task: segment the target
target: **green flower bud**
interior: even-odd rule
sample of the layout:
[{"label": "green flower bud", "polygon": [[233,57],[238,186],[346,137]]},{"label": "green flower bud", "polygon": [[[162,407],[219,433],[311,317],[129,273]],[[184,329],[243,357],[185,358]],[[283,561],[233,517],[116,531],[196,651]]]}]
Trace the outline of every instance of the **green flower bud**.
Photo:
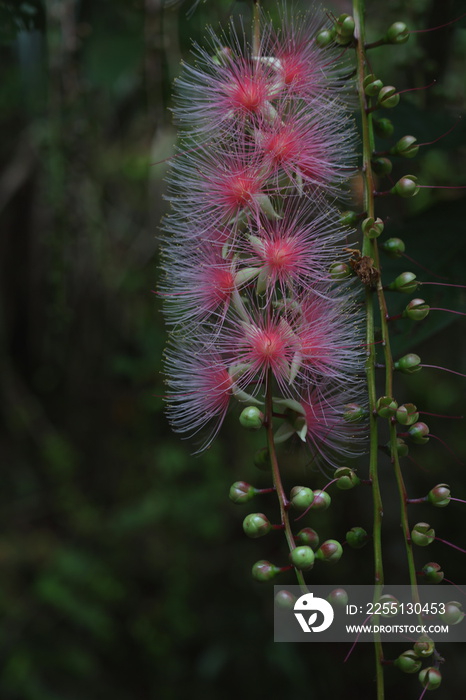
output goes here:
[{"label": "green flower bud", "polygon": [[408,430],[408,434],[412,442],[416,444],[426,444],[429,440],[428,436],[430,432],[429,428],[426,423],[421,422],[417,422],[412,425]]},{"label": "green flower bud", "polygon": [[362,223],[362,230],[364,235],[371,239],[378,238],[376,237],[380,236],[384,229],[384,224],[381,218],[377,218],[369,217],[364,219]]},{"label": "green flower bud", "polygon": [[264,447],[259,450],[255,453],[254,460],[254,465],[262,471],[270,471],[271,467],[270,456],[268,448]]},{"label": "green flower bud", "polygon": [[400,655],[394,662],[394,665],[400,670],[405,673],[414,673],[418,672],[422,665],[422,660],[417,656],[413,650],[407,650]]},{"label": "green flower bud", "polygon": [[398,258],[402,256],[405,251],[405,244],[401,239],[397,238],[390,238],[385,241],[381,244],[381,248],[389,257],[394,258]]},{"label": "green flower bud", "polygon": [[[397,453],[400,458],[402,457],[406,457],[409,453],[409,449],[405,442],[402,438],[397,437],[396,441],[396,445]],[[386,444],[387,450],[389,455],[391,447],[390,442]]]},{"label": "green flower bud", "polygon": [[413,528],[411,532],[411,539],[413,543],[419,546],[426,546],[432,543],[435,539],[435,532],[433,528],[431,528],[429,524],[422,522],[416,524]]},{"label": "green flower bud", "polygon": [[458,624],[462,621],[465,616],[465,614],[462,609],[462,604],[456,601],[451,601],[445,604],[445,612],[440,614],[441,619],[446,623],[452,625]]},{"label": "green flower bud", "polygon": [[252,575],[255,580],[259,582],[267,582],[272,580],[280,573],[281,569],[273,564],[266,560],[259,560],[253,565],[252,570]]},{"label": "green flower bud", "polygon": [[251,485],[246,482],[242,481],[237,481],[230,487],[229,496],[230,500],[237,504],[241,504],[246,503],[252,499],[257,492],[257,490]]},{"label": "green flower bud", "polygon": [[405,175],[396,182],[395,186],[391,190],[391,194],[396,194],[403,198],[409,198],[414,196],[418,193],[420,188],[417,184],[417,177],[413,175]]},{"label": "green flower bud", "polygon": [[317,34],[316,39],[317,44],[320,48],[324,48],[330,45],[333,41],[336,33],[334,28],[330,30],[326,29],[322,30]]},{"label": "green flower bud", "polygon": [[417,355],[413,353],[408,353],[394,363],[394,368],[397,370],[407,374],[412,374],[422,369],[420,365],[422,359]]},{"label": "green flower bud", "polygon": [[312,504],[312,510],[314,511],[316,510],[321,511],[328,509],[331,504],[331,498],[329,494],[325,491],[321,490],[314,490],[314,500]]},{"label": "green flower bud", "polygon": [[417,412],[417,408],[414,404],[409,403],[400,405],[398,408],[395,415],[398,422],[402,425],[409,426],[417,422],[419,417],[419,413]]},{"label": "green flower bud", "polygon": [[386,118],[382,118],[378,119],[373,119],[373,126],[376,134],[382,138],[389,138],[393,135],[394,131],[394,126],[390,119]]},{"label": "green flower bud", "polygon": [[376,410],[378,415],[384,418],[389,418],[396,414],[395,413],[398,407],[396,400],[389,396],[381,396],[377,401],[376,406]]},{"label": "green flower bud", "polygon": [[407,318],[414,321],[420,321],[427,317],[429,313],[430,309],[429,305],[422,299],[415,299],[411,300],[402,313],[403,317]]},{"label": "green flower bud", "polygon": [[333,607],[345,608],[349,600],[347,592],[342,588],[338,588],[331,591],[327,597],[328,602],[330,602]]},{"label": "green flower bud", "polygon": [[349,403],[351,404],[346,404],[344,408],[343,419],[348,422],[357,422],[363,419],[367,416],[367,411],[363,407],[356,403]]},{"label": "green flower bud", "polygon": [[330,275],[333,280],[338,281],[344,280],[352,276],[351,268],[345,263],[338,263],[334,262],[330,267],[329,271]]},{"label": "green flower bud", "polygon": [[444,577],[444,573],[441,569],[440,565],[434,562],[430,562],[422,567],[422,571],[427,582],[435,584],[440,583]]},{"label": "green flower bud", "polygon": [[345,226],[355,227],[359,221],[359,217],[357,213],[352,211],[345,211],[341,212],[340,219],[340,223]]},{"label": "green flower bud", "polygon": [[429,690],[435,690],[440,686],[442,678],[440,671],[434,667],[428,667],[421,670],[419,674],[419,678],[421,685]]},{"label": "green flower bud", "polygon": [[314,501],[314,492],[310,488],[302,486],[296,486],[291,489],[290,495],[290,502],[293,507],[299,510],[305,511]]},{"label": "green flower bud", "polygon": [[313,529],[309,527],[305,527],[296,535],[295,539],[296,543],[300,545],[305,545],[315,549],[319,546],[319,536],[317,532]]},{"label": "green flower bud", "polygon": [[413,650],[418,657],[422,658],[426,658],[434,652],[435,648],[435,644],[432,639],[426,635],[421,635],[418,639],[413,646]]},{"label": "green flower bud", "polygon": [[291,564],[296,568],[300,570],[308,570],[312,569],[314,565],[315,557],[313,550],[307,546],[298,546],[290,552],[289,557]]},{"label": "green flower bud", "polygon": [[337,480],[336,485],[338,489],[344,490],[348,490],[360,484],[360,479],[353,470],[347,467],[342,467],[335,470],[334,476]]},{"label": "green flower bud", "polygon": [[369,539],[368,535],[364,528],[356,526],[350,529],[346,534],[346,540],[349,546],[355,549],[359,549],[365,546]]},{"label": "green flower bud", "polygon": [[388,287],[390,290],[405,293],[411,293],[417,290],[419,284],[416,280],[416,275],[411,272],[404,272],[397,276],[395,279]]},{"label": "green flower bud", "polygon": [[383,86],[383,82],[379,79],[375,79],[367,82],[364,87],[364,91],[367,96],[373,97],[378,95]]},{"label": "green flower bud", "polygon": [[395,86],[383,86],[378,95],[378,103],[381,107],[388,108],[393,108],[397,106],[400,100],[400,97],[396,90]]},{"label": "green flower bud", "polygon": [[281,590],[276,593],[275,598],[275,605],[282,609],[293,609],[294,605],[296,601],[296,596],[290,592],[285,590]]},{"label": "green flower bud", "polygon": [[263,425],[264,416],[258,407],[254,406],[249,406],[244,408],[240,415],[239,419],[241,426],[247,429],[254,431],[260,429]]},{"label": "green flower bud", "polygon": [[316,553],[316,558],[323,562],[330,563],[336,563],[341,557],[343,553],[343,549],[341,544],[337,540],[329,539],[324,542],[319,548]]},{"label": "green flower bud", "polygon": [[347,38],[352,37],[354,32],[355,26],[355,22],[352,16],[347,14],[343,14],[338,17],[336,24],[336,28],[337,34]]},{"label": "green flower bud", "polygon": [[406,135],[399,140],[390,150],[391,155],[396,155],[407,158],[412,158],[416,156],[419,150],[419,146],[414,144],[417,140],[415,136],[410,135]]},{"label": "green flower bud", "polygon": [[438,507],[444,507],[448,505],[450,501],[451,493],[448,485],[443,483],[437,485],[428,492],[427,498],[428,502],[432,505]]},{"label": "green flower bud", "polygon": [[262,513],[253,513],[246,516],[243,522],[243,529],[246,535],[251,538],[259,538],[269,533],[271,529],[271,525],[266,515]]},{"label": "green flower bud", "polygon": [[384,157],[379,157],[372,160],[371,165],[372,163],[372,168],[375,173],[380,176],[389,175],[392,170],[392,162],[388,158]]},{"label": "green flower bud", "polygon": [[384,37],[387,43],[393,44],[397,44],[397,45],[406,43],[408,41],[410,33],[405,23],[399,21],[392,24],[387,31]]},{"label": "green flower bud", "polygon": [[379,598],[378,603],[380,603],[382,607],[381,617],[388,618],[396,616],[398,614],[399,606],[399,602],[397,598],[390,594],[384,594]]}]

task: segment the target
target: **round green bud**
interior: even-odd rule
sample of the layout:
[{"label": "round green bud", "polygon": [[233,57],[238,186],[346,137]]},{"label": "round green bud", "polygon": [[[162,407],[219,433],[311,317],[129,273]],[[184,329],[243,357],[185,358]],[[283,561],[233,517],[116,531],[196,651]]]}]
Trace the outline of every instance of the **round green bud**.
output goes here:
[{"label": "round green bud", "polygon": [[374,97],[378,95],[380,91],[383,87],[383,82],[379,79],[374,79],[373,81],[369,82],[365,85],[364,90],[365,94],[370,97]]},{"label": "round green bud", "polygon": [[398,599],[394,596],[390,594],[384,594],[379,598],[378,603],[380,603],[382,607],[382,612],[380,613],[382,617],[386,618],[395,617],[398,613],[399,607],[399,603]]},{"label": "round green bud", "polygon": [[242,481],[237,481],[230,487],[229,496],[230,500],[237,504],[241,504],[246,503],[252,499],[257,492],[257,490],[251,485],[246,482]]},{"label": "round green bud", "polygon": [[411,300],[402,313],[403,317],[407,318],[414,321],[420,321],[426,318],[429,313],[430,309],[429,305],[422,299],[418,298]]},{"label": "round green bud", "polygon": [[355,211],[347,211],[341,212],[340,219],[340,223],[345,226],[355,227],[357,225],[359,218],[358,214]]},{"label": "round green bud", "polygon": [[411,539],[413,543],[419,546],[427,546],[432,543],[435,539],[435,532],[433,528],[431,528],[429,524],[422,522],[415,524],[411,532]]},{"label": "round green bud", "polygon": [[391,190],[392,193],[397,195],[403,198],[409,198],[414,196],[418,193],[420,188],[417,184],[417,177],[413,175],[405,175],[396,182],[395,186]]},{"label": "round green bud", "polygon": [[391,154],[407,158],[412,158],[416,156],[419,150],[419,146],[416,144],[417,138],[411,135],[406,135],[400,139],[390,151]]},{"label": "round green bud", "polygon": [[333,607],[345,608],[349,600],[347,592],[342,588],[338,588],[331,591],[327,597],[328,602],[330,602]]},{"label": "round green bud", "polygon": [[251,538],[259,538],[269,533],[271,529],[271,524],[268,519],[267,516],[262,513],[253,513],[246,516],[243,522],[243,529],[246,535]]},{"label": "round green bud", "polygon": [[352,37],[354,32],[355,26],[355,22],[352,16],[347,14],[343,14],[338,17],[336,24],[336,28],[337,34],[347,38]]},{"label": "round green bud", "polygon": [[267,582],[273,580],[280,572],[280,568],[274,565],[266,560],[259,560],[253,565],[252,570],[252,575],[255,580],[259,582]]},{"label": "round green bud", "polygon": [[422,369],[420,365],[421,359],[417,354],[413,353],[408,353],[394,363],[394,368],[397,370],[407,374],[412,374]]},{"label": "round green bud", "polygon": [[445,604],[445,612],[441,613],[440,616],[443,621],[448,624],[453,625],[459,624],[464,618],[465,614],[462,609],[462,603],[455,601],[451,601]]},{"label": "round green bud", "polygon": [[296,596],[290,592],[285,590],[281,590],[276,593],[275,598],[275,604],[278,608],[285,609],[293,609],[296,601]]},{"label": "round green bud", "polygon": [[398,407],[396,400],[389,396],[383,396],[378,399],[375,407],[378,415],[384,418],[389,418],[396,414],[395,413]]},{"label": "round green bud", "polygon": [[316,36],[315,40],[317,44],[320,48],[324,48],[330,45],[334,41],[335,33],[336,33],[334,29],[331,30],[325,29],[319,32]]},{"label": "round green bud", "polygon": [[400,100],[400,97],[396,90],[395,86],[383,86],[379,92],[378,97],[378,103],[381,107],[388,108],[393,108],[397,106]]},{"label": "round green bud", "polygon": [[269,448],[265,447],[260,449],[255,453],[254,458],[254,465],[262,471],[270,471],[271,467]]},{"label": "round green bud", "polygon": [[296,568],[300,570],[308,570],[312,569],[314,565],[315,557],[313,550],[308,546],[298,546],[290,552],[289,557],[291,564]]},{"label": "round green bud", "polygon": [[434,667],[428,667],[421,670],[419,674],[419,678],[421,685],[429,690],[435,690],[440,686],[442,678],[440,671]]},{"label": "round green bud", "polygon": [[434,562],[430,562],[422,567],[422,571],[427,582],[435,584],[440,583],[444,577],[444,573],[441,569],[440,565]]},{"label": "round green bud", "polygon": [[362,221],[362,230],[364,235],[371,239],[376,238],[380,236],[384,229],[384,224],[381,218],[368,217]]},{"label": "round green bud", "polygon": [[363,407],[356,403],[350,403],[346,404],[344,408],[343,419],[348,422],[357,422],[363,419],[367,416],[367,411]]},{"label": "round green bud", "polygon": [[393,135],[394,131],[394,126],[390,119],[386,118],[382,118],[378,119],[373,119],[373,126],[376,134],[382,138],[389,138]]},{"label": "round green bud", "polygon": [[323,562],[330,563],[334,563],[338,562],[341,557],[343,553],[343,549],[341,544],[337,540],[329,539],[324,542],[319,548],[316,553],[316,558]]},{"label": "round green bud", "polygon": [[437,507],[444,507],[448,505],[451,497],[451,493],[448,485],[443,483],[437,485],[430,490],[427,496],[427,499],[430,504]]},{"label": "round green bud", "polygon": [[409,426],[417,422],[419,418],[419,413],[417,412],[417,408],[414,404],[408,403],[398,407],[395,414],[397,422],[405,426]]},{"label": "round green bud", "polygon": [[319,546],[319,536],[317,532],[313,529],[309,527],[301,529],[295,538],[296,543],[300,545],[305,545],[315,549]]},{"label": "round green bud", "polygon": [[241,426],[249,430],[259,430],[263,425],[264,416],[257,406],[249,406],[244,408],[240,415],[239,419]]},{"label": "round green bud", "polygon": [[397,259],[401,257],[405,251],[405,243],[400,239],[395,237],[386,240],[381,244],[381,248],[389,257]]},{"label": "round green bud", "polygon": [[335,281],[341,281],[347,279],[352,276],[351,268],[345,263],[340,263],[334,262],[330,267],[329,271],[331,278]]},{"label": "round green bud", "polygon": [[359,549],[363,547],[368,543],[369,537],[367,533],[364,528],[357,526],[350,529],[346,534],[346,540],[349,546],[355,549]]},{"label": "round green bud", "polygon": [[371,165],[372,163],[372,168],[375,173],[380,176],[389,175],[392,170],[392,162],[388,158],[384,157],[379,157],[372,160]]},{"label": "round green bud", "polygon": [[408,431],[409,438],[416,444],[426,444],[429,440],[429,435],[430,431],[428,426],[423,422],[419,422],[412,424]]},{"label": "round green bud", "polygon": [[[409,453],[409,448],[408,446],[402,438],[397,437],[396,441],[396,445],[397,453],[400,458],[402,457],[406,457]],[[390,443],[387,443],[388,452],[390,455],[390,451],[391,447]]]},{"label": "round green bud", "polygon": [[392,24],[387,31],[384,37],[387,43],[400,45],[405,43],[408,41],[410,33],[405,23],[399,21]]},{"label": "round green bud", "polygon": [[321,490],[314,490],[314,500],[312,504],[312,510],[315,511],[315,510],[322,511],[328,509],[331,504],[331,498],[329,494],[325,491]]},{"label": "round green bud", "polygon": [[395,279],[388,287],[390,290],[405,293],[411,293],[417,290],[419,284],[416,280],[416,275],[412,272],[403,272],[395,278]]},{"label": "round green bud", "polygon": [[314,492],[310,488],[302,486],[296,486],[291,489],[290,495],[290,502],[293,507],[299,510],[305,510],[313,503],[314,499]]},{"label": "round green bud", "polygon": [[400,670],[405,673],[415,673],[419,671],[422,665],[422,660],[417,656],[413,650],[407,650],[400,655],[394,662],[394,665]]},{"label": "round green bud", "polygon": [[347,490],[351,489],[360,484],[360,479],[353,470],[347,467],[342,467],[335,470],[334,476],[337,480],[336,484],[337,488],[343,490]]},{"label": "round green bud", "polygon": [[413,650],[416,655],[421,658],[426,658],[434,652],[435,648],[435,644],[432,639],[426,635],[421,635],[417,641],[413,644]]}]

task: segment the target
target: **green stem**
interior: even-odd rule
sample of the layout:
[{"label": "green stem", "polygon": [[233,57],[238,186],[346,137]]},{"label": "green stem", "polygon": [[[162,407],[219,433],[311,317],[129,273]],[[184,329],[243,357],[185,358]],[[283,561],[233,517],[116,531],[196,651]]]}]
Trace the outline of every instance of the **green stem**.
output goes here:
[{"label": "green stem", "polygon": [[[383,507],[378,476],[378,429],[375,408],[377,398],[375,372],[376,359],[374,325],[373,290],[366,287],[366,337],[367,351],[366,372],[368,388],[370,413],[370,455],[369,470],[373,494],[373,534],[375,597],[381,592],[384,580],[381,534],[382,528]],[[374,143],[371,115],[367,113],[367,106],[363,83],[365,75],[366,59],[364,46],[365,40],[365,26],[364,22],[365,6],[364,0],[353,0],[353,13],[355,21],[355,30],[357,65],[357,78],[362,126],[363,155],[364,207],[368,217],[374,217],[374,185],[371,161]],[[383,652],[380,635],[374,634],[376,672],[377,700],[384,700]],[[364,236],[362,251],[363,255],[372,258],[377,267],[378,259],[376,241]]]},{"label": "green stem", "polygon": [[[267,379],[265,425],[267,433],[267,441],[272,470],[273,482],[279,502],[281,520],[290,552],[296,547],[294,537],[290,525],[288,512],[289,508],[289,502],[287,498],[283,486],[274,441],[272,420],[273,414],[272,385],[272,373],[269,371]],[[307,591],[303,573],[299,570],[295,568],[298,583]]]}]

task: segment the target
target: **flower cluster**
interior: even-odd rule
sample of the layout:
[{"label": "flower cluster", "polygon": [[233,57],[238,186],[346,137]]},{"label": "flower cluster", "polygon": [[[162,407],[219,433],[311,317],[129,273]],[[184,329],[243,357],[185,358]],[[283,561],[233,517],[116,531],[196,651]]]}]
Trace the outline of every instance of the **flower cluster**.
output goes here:
[{"label": "flower cluster", "polygon": [[229,37],[211,35],[210,51],[196,48],[197,60],[179,79],[175,116],[182,129],[182,144],[172,164],[168,190],[173,210],[165,220],[164,271],[162,290],[171,336],[165,359],[169,388],[169,416],[175,429],[191,436],[204,431],[203,448],[211,444],[232,402],[261,406],[267,391],[273,391],[274,403],[284,419],[276,435],[277,441],[296,434],[309,445],[316,460],[332,463],[358,449],[359,437],[354,425],[344,419],[344,406],[358,395],[364,357],[359,306],[351,282],[338,280],[331,273],[333,263],[344,260],[348,232],[334,203],[353,170],[354,132],[345,102],[345,86],[339,48],[320,48],[315,40],[318,20],[310,13],[291,22],[284,18],[281,30],[275,32],[272,23],[262,18],[260,45],[252,49],[232,28]]}]

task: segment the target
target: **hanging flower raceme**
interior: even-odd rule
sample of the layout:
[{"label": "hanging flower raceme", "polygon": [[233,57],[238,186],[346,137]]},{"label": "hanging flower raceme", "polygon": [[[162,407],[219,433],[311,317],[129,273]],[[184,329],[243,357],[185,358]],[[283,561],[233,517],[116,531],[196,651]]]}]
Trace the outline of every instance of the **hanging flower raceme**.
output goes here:
[{"label": "hanging flower raceme", "polygon": [[276,441],[296,435],[309,446],[316,460],[336,464],[338,455],[346,457],[358,450],[345,444],[356,432],[344,420],[344,405],[355,398],[364,364],[359,307],[351,283],[334,281],[329,272],[332,263],[344,260],[349,230],[340,224],[340,215],[332,200],[344,193],[341,187],[353,170],[354,130],[343,99],[344,85],[338,49],[320,49],[313,39],[318,24],[311,14],[301,19],[299,28],[285,19],[280,33],[265,18],[259,46],[253,51],[232,28],[230,37],[210,35],[211,51],[196,48],[197,65],[185,67],[179,82],[175,117],[183,129],[183,140],[170,168],[169,194],[173,212],[165,218],[164,277],[161,292],[165,299],[165,314],[173,329],[166,357],[169,391],[169,417],[175,429],[189,436],[205,433],[203,447],[209,446],[218,431],[232,402],[259,405],[271,391],[277,412],[285,408]]}]

